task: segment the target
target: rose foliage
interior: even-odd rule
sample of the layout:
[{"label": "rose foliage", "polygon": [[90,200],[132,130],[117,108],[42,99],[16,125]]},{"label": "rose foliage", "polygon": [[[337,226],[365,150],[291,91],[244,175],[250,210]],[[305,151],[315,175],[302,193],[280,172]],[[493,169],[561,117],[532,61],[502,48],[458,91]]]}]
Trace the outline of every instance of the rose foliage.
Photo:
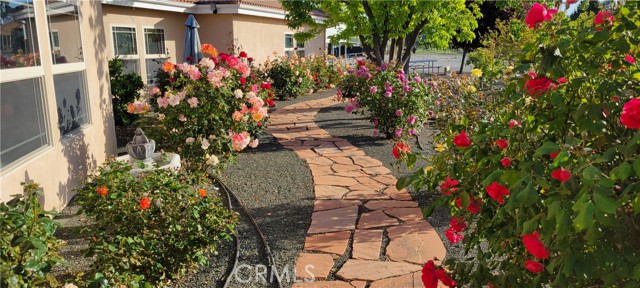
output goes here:
[{"label": "rose foliage", "polygon": [[146,129],[150,139],[154,139],[159,147],[166,151],[178,153],[185,160],[183,164],[187,170],[204,170],[210,168],[219,169],[234,159],[239,151],[258,145],[257,135],[264,129],[268,119],[268,105],[273,103],[270,84],[263,82],[253,74],[251,63],[244,52],[243,57],[221,53],[217,56],[217,51],[210,44],[203,44],[201,50],[207,56],[194,65],[186,63],[178,64],[164,62],[162,71],[158,73],[158,86],[150,90],[150,98],[155,107]]},{"label": "rose foliage", "polygon": [[372,135],[384,134],[387,138],[404,139],[416,134],[429,117],[429,112],[426,105],[431,95],[430,91],[432,82],[417,75],[406,75],[403,70],[393,71],[384,66],[378,67],[366,63],[362,60],[358,60],[357,67],[349,68],[347,74],[340,85],[338,93],[339,97],[346,98],[349,102],[345,108],[348,113],[356,112],[368,116],[375,127]]},{"label": "rose foliage", "polygon": [[84,213],[92,224],[85,227],[82,232],[90,239],[88,255],[96,257],[91,268],[93,279],[87,279],[89,287],[154,287],[170,279],[176,279],[191,269],[204,265],[208,261],[210,254],[215,252],[219,240],[229,240],[238,218],[228,210],[209,188],[203,173],[177,172],[161,169],[147,172],[133,176],[129,173],[132,167],[126,162],[111,161],[98,169],[98,173],[92,177],[91,181],[78,190],[76,201],[81,208],[79,213]]},{"label": "rose foliage", "polygon": [[[399,180],[397,187],[413,186],[441,192],[434,205],[449,206],[455,220],[451,224],[451,241],[461,241],[467,251],[478,253],[475,257],[445,260],[444,264],[456,282],[467,287],[548,287],[634,287],[640,285],[640,119],[640,70],[636,60],[640,55],[640,2],[627,0],[618,10],[603,12],[594,20],[595,15],[586,13],[573,22],[561,12],[554,14],[537,7],[527,21],[534,36],[522,46],[519,62],[500,88],[490,92],[498,105],[490,109],[474,109],[484,113],[457,113],[453,119],[438,113],[440,135],[435,140],[439,153],[428,157],[431,166]],[[460,140],[461,131],[465,131],[467,138]],[[474,115],[473,121],[469,121],[468,115]]]}]

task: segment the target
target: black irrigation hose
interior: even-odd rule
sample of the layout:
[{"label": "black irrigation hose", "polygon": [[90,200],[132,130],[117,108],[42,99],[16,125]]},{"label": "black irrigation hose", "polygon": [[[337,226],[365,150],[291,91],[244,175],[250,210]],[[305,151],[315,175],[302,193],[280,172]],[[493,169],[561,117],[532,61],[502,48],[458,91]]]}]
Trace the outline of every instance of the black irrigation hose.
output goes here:
[{"label": "black irrigation hose", "polygon": [[[242,202],[233,192],[228,186],[221,181],[219,177],[212,175],[211,176],[220,186],[224,190],[228,200],[230,209],[231,209],[231,196],[235,199],[242,213],[249,218],[256,231],[259,235],[265,249],[271,269],[275,269],[275,261],[269,245],[267,240],[256,221],[251,215]],[[236,242],[236,253],[234,265],[232,271],[233,274],[235,270],[238,263],[239,255],[239,242],[238,235],[236,232],[236,237],[234,237]],[[279,277],[274,277],[277,283],[279,288],[283,287],[280,281]],[[225,281],[224,288],[226,288],[228,284],[231,275],[229,275]]]},{"label": "black irrigation hose", "polygon": [[[235,251],[235,257],[233,267],[232,266],[231,272],[226,278],[224,282],[223,288],[227,288],[230,280],[231,279],[231,275],[235,270],[239,261],[240,248],[238,236],[238,231],[236,226],[234,233]],[[228,205],[229,210],[233,213],[233,207],[229,190],[227,190],[225,185],[225,188],[222,189],[225,193]],[[222,183],[219,179],[215,178],[214,178],[217,183],[217,184],[222,185]]]}]

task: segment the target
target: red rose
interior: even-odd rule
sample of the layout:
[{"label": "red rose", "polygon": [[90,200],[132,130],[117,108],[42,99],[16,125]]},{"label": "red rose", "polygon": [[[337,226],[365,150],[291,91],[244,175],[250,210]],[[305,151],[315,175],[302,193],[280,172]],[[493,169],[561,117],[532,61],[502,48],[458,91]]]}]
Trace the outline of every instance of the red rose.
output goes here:
[{"label": "red rose", "polygon": [[577,3],[578,0],[567,0],[568,5],[569,4],[572,4]]},{"label": "red rose", "polygon": [[532,7],[526,16],[525,21],[529,26],[529,28],[535,28],[539,24],[545,21],[551,20],[553,17],[552,15],[556,13],[558,9],[546,9],[546,5],[542,5],[538,3],[534,3]]},{"label": "red rose", "polygon": [[457,284],[451,277],[447,275],[445,270],[441,269],[437,270],[436,269],[435,273],[437,277],[442,283],[443,284],[448,287],[455,287]]},{"label": "red rose", "polygon": [[273,107],[275,106],[275,102],[274,101],[270,99],[266,99],[265,101],[269,107]]},{"label": "red rose", "polygon": [[242,77],[239,79],[239,81],[241,85],[245,85],[246,83],[246,78]]},{"label": "red rose", "polygon": [[543,271],[544,267],[543,265],[535,261],[529,260],[528,259],[525,263],[525,268],[531,272],[535,273],[539,273]]},{"label": "red rose", "polygon": [[621,114],[620,121],[626,128],[633,129],[640,129],[640,99],[636,99],[632,99],[623,106],[623,109]]},{"label": "red rose", "polygon": [[187,56],[186,59],[188,61],[192,61],[193,59],[193,57],[191,56]]},{"label": "red rose", "polygon": [[102,186],[97,189],[97,194],[98,194],[103,197],[105,197],[106,196],[108,192],[108,188],[106,186]]},{"label": "red rose", "polygon": [[450,287],[455,287],[457,284],[451,277],[447,275],[445,270],[441,269],[436,269],[433,260],[429,260],[424,264],[422,271],[421,279],[425,288],[438,288],[438,282],[441,281],[445,286]]},{"label": "red rose", "polygon": [[226,63],[231,67],[236,67],[240,62],[240,61],[237,57],[229,55],[225,60]]},{"label": "red rose", "polygon": [[522,127],[522,124],[520,123],[521,122],[514,119],[511,119],[508,124],[510,129],[514,128],[515,126]]},{"label": "red rose", "polygon": [[551,173],[551,177],[561,182],[566,182],[571,176],[571,175],[570,171],[565,170],[561,168],[555,170]]},{"label": "red rose", "polygon": [[499,148],[503,149],[507,148],[509,144],[507,140],[502,139],[498,139],[497,141],[496,139],[496,143]]},{"label": "red rose", "polygon": [[[480,212],[482,201],[482,199],[474,199],[472,195],[470,195],[470,202],[468,206],[465,208],[472,214],[476,214]],[[462,200],[461,197],[457,197],[455,201],[455,205],[459,208],[463,208],[462,204]]]},{"label": "red rose", "polygon": [[505,157],[500,161],[503,166],[505,167],[509,167],[511,164],[511,160],[507,157]]},{"label": "red rose", "polygon": [[552,88],[553,80],[549,78],[542,76],[543,77],[529,79],[525,82],[524,87],[527,91],[528,94],[535,98],[539,97],[546,92],[551,88]]},{"label": "red rose", "polygon": [[450,227],[456,232],[462,232],[467,226],[467,224],[465,222],[463,217],[459,217],[455,218],[455,217],[451,219],[450,223]]},{"label": "red rose", "polygon": [[[608,26],[612,26],[615,19],[613,15],[608,11],[601,11],[597,13],[597,14],[594,18],[593,22],[595,26],[605,25]],[[600,27],[596,27],[596,31],[597,29],[599,31],[603,29]]]},{"label": "red rose", "polygon": [[525,245],[526,250],[534,256],[539,259],[546,259],[549,257],[549,253],[544,245],[540,240],[538,231],[534,231],[533,233],[526,235],[522,235],[523,243],[524,247]]},{"label": "red rose", "polygon": [[450,228],[445,231],[445,235],[450,242],[452,243],[456,243],[462,240],[464,237],[461,233],[457,232],[456,232],[454,228]]},{"label": "red rose", "polygon": [[471,142],[469,138],[464,130],[462,130],[458,135],[454,137],[453,141],[454,145],[464,148],[469,147],[471,144]]},{"label": "red rose", "polygon": [[251,57],[248,57],[247,60],[248,62],[252,62],[255,60]]},{"label": "red rose", "polygon": [[410,151],[410,146],[401,142],[395,144],[392,151],[393,155],[396,159],[399,159],[401,155],[402,154],[411,152]]},{"label": "red rose", "polygon": [[624,57],[626,61],[632,64],[636,64],[634,63],[636,62],[634,57],[629,54],[625,54],[625,57]]},{"label": "red rose", "polygon": [[508,188],[499,184],[495,181],[494,182],[486,187],[486,191],[489,195],[489,196],[500,204],[504,204],[504,198],[502,197],[509,195],[509,193]]},{"label": "red rose", "polygon": [[558,155],[560,151],[555,151],[550,153],[549,152],[549,156],[551,159],[555,159]]},{"label": "red rose", "polygon": [[242,58],[247,58],[248,55],[247,54],[245,51],[242,51],[239,53],[239,57]]},{"label": "red rose", "polygon": [[271,84],[269,83],[262,82],[260,86],[262,89],[269,90],[271,89]]},{"label": "red rose", "polygon": [[561,77],[556,80],[558,84],[564,84],[568,82],[566,78],[565,77]]},{"label": "red rose", "polygon": [[445,195],[451,195],[451,193],[456,191],[458,188],[453,186],[456,186],[460,183],[456,180],[451,179],[448,177],[446,177],[445,181],[444,181],[440,184],[440,188],[441,192]]},{"label": "red rose", "polygon": [[139,202],[139,206],[141,210],[145,210],[151,207],[151,202],[150,198],[146,197],[143,197]]},{"label": "red rose", "polygon": [[435,266],[433,260],[428,260],[423,267],[422,272],[421,278],[424,286],[426,287],[424,288],[437,288],[438,284],[438,279],[435,273]]},{"label": "red rose", "polygon": [[619,101],[619,97],[617,95],[613,95],[615,96],[612,96],[612,101],[614,102],[618,102]]}]

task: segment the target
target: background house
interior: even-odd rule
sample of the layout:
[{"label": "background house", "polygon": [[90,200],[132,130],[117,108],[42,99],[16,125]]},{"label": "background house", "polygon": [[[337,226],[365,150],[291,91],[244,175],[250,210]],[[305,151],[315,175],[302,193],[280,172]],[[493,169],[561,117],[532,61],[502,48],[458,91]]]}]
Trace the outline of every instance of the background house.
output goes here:
[{"label": "background house", "polygon": [[[104,0],[100,1],[80,0],[1,0],[0,7],[0,201],[8,201],[11,195],[21,193],[21,182],[34,181],[42,185],[45,195],[43,202],[45,209],[62,209],[73,196],[73,189],[92,171],[116,152],[116,146],[107,61],[116,56],[124,59],[128,70],[138,72],[148,84],[152,84],[155,72],[165,60],[183,62],[183,50],[186,28],[184,24],[189,14],[194,14],[200,26],[199,32],[201,43],[211,43],[222,52],[243,50],[260,63],[274,53],[324,54],[325,34],[305,43],[296,43],[284,19],[285,12],[276,0],[199,1],[191,0]],[[317,21],[322,21],[322,14],[316,14]]]}]

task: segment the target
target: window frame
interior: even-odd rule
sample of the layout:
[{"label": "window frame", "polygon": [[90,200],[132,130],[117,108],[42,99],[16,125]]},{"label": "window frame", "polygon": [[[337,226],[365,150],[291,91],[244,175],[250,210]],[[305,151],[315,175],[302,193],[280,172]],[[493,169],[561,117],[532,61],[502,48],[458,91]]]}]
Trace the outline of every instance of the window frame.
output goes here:
[{"label": "window frame", "polygon": [[[0,176],[10,173],[14,168],[34,160],[48,151],[54,149],[52,130],[50,121],[51,117],[49,109],[50,100],[47,94],[44,64],[41,56],[40,60],[40,65],[36,66],[22,67],[4,69],[0,69],[0,84],[24,80],[39,79],[41,95],[39,95],[42,106],[40,111],[44,121],[43,131],[45,135],[46,144],[26,154],[12,162],[0,168]],[[48,31],[43,31],[37,28],[41,26],[43,20],[35,16],[38,14],[36,6],[37,0],[33,0],[31,11],[28,11],[29,17],[33,17],[35,24],[35,33],[31,32],[37,39],[38,52],[42,56],[41,47],[42,40],[49,40]],[[41,7],[46,10],[44,3],[40,3]],[[48,23],[47,19],[44,19],[46,25]]]},{"label": "window frame", "polygon": [[[161,59],[165,60],[169,59],[168,54],[166,36],[166,29],[162,26],[143,26],[142,29],[143,38],[144,46],[144,59],[140,59],[140,66],[144,63],[145,71],[144,77],[146,85],[151,86],[155,85],[151,76],[152,71],[149,71],[149,66],[147,63],[148,60],[156,60]],[[147,31],[149,29],[157,29],[162,30],[163,46],[165,53],[161,54],[147,54],[148,50]]]},{"label": "window frame", "polygon": [[[305,42],[299,43],[296,40],[294,36],[295,33],[291,32],[285,32],[284,35],[284,41],[285,39],[284,48],[284,54],[287,55],[293,54],[297,54],[302,57],[304,57],[306,53],[305,52]],[[292,47],[287,47],[286,44],[286,40],[289,35],[292,37],[292,41],[293,45]]]}]

